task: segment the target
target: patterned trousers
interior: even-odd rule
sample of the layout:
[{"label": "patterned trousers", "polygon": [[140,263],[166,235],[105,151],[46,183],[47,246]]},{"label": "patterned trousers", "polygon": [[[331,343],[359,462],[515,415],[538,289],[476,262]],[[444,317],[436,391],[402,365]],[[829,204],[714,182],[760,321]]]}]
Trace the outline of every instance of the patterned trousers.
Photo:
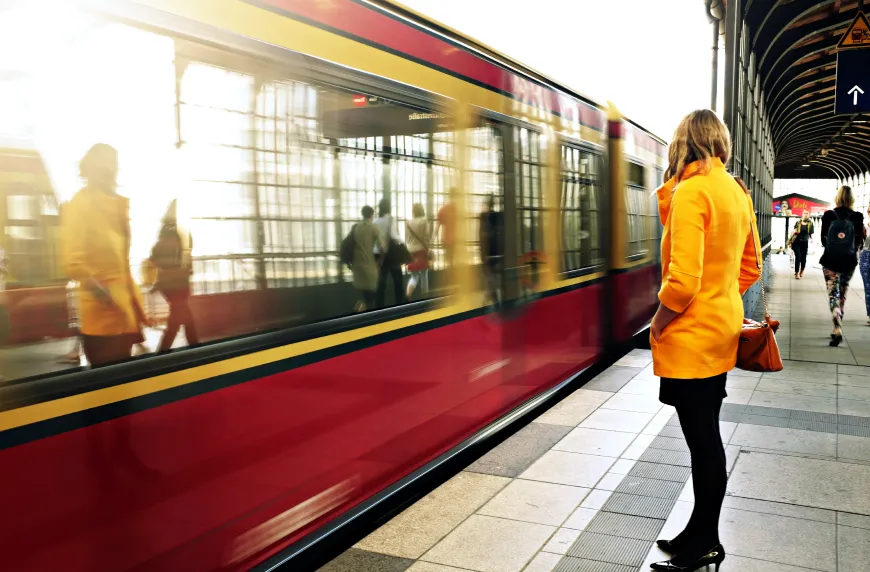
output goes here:
[{"label": "patterned trousers", "polygon": [[835,332],[838,332],[841,326],[848,286],[854,272],[854,268],[845,272],[837,272],[823,267],[823,272],[827,288],[831,313]]},{"label": "patterned trousers", "polygon": [[864,284],[864,288],[865,306],[868,318],[870,318],[870,251],[862,251],[859,260],[860,273]]}]

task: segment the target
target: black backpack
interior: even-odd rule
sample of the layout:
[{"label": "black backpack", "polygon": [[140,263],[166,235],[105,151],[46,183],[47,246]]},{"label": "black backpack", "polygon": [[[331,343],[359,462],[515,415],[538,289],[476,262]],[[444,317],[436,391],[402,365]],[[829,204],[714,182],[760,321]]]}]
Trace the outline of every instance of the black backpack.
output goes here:
[{"label": "black backpack", "polygon": [[355,249],[356,245],[355,236],[355,230],[357,225],[354,224],[347,236],[343,239],[340,248],[340,262],[347,265],[352,265],[353,263]]},{"label": "black backpack", "polygon": [[847,218],[841,218],[837,210],[832,210],[837,217],[837,220],[831,223],[827,234],[826,255],[837,258],[846,258],[850,257],[855,258],[856,254],[855,231],[853,223]]}]

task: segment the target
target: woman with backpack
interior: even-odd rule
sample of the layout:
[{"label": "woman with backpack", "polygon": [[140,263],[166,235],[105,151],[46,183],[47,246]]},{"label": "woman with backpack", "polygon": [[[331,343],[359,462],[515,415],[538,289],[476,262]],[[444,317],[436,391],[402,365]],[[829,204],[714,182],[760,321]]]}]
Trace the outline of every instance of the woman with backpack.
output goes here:
[{"label": "woman with backpack", "polygon": [[857,264],[857,251],[862,246],[865,236],[862,214],[853,210],[854,197],[850,186],[842,186],[835,197],[835,208],[825,212],[822,218],[822,245],[825,249],[820,261],[822,266],[827,288],[833,325],[829,346],[838,346],[843,338],[841,328],[847,289]]}]

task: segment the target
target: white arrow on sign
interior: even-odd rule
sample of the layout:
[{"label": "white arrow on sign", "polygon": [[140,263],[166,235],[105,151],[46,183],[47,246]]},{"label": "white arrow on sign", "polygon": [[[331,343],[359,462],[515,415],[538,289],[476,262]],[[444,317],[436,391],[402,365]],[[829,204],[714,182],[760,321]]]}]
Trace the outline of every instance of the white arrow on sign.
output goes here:
[{"label": "white arrow on sign", "polygon": [[855,85],[848,93],[849,95],[853,95],[853,105],[857,105],[859,93],[864,95],[864,92],[859,86]]}]

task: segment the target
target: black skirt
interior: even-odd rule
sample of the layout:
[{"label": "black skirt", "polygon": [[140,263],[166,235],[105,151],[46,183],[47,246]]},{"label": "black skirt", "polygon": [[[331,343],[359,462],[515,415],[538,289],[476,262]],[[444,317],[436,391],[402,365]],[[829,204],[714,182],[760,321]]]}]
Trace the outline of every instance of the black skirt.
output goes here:
[{"label": "black skirt", "polygon": [[720,401],[727,396],[725,385],[727,374],[724,373],[714,377],[699,379],[688,379],[660,378],[660,393],[659,398],[662,403],[676,407],[687,405]]}]

